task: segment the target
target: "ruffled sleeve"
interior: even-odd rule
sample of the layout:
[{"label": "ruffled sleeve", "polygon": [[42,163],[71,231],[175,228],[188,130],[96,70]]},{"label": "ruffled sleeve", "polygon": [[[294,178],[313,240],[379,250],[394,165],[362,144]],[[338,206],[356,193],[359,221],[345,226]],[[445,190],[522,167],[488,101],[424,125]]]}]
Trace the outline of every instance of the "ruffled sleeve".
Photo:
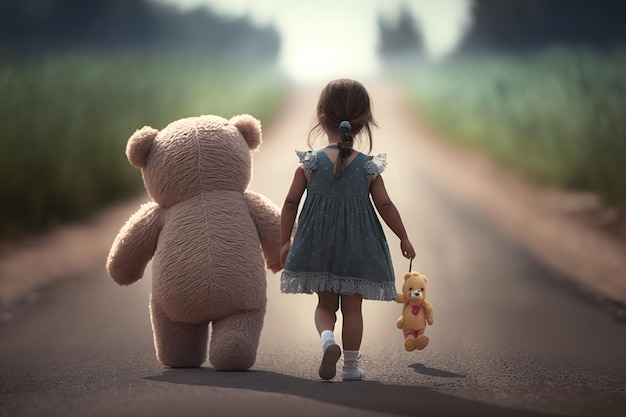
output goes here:
[{"label": "ruffled sleeve", "polygon": [[387,154],[380,154],[375,156],[369,156],[364,165],[365,169],[366,176],[369,181],[373,180],[375,178],[384,171],[387,165]]},{"label": "ruffled sleeve", "polygon": [[303,151],[295,150],[296,153],[299,159],[300,163],[302,163],[304,170],[308,175],[317,169],[317,154],[312,151]]}]

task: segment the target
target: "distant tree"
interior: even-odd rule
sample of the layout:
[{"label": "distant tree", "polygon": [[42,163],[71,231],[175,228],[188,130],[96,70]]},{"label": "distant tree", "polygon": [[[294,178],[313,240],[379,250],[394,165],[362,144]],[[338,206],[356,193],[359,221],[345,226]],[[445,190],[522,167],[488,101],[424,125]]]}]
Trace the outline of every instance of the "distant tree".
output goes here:
[{"label": "distant tree", "polygon": [[519,51],[535,49],[550,45],[572,45],[604,48],[626,44],[626,2],[621,0],[473,0],[473,23],[459,50],[468,51],[486,50]]},{"label": "distant tree", "polygon": [[415,18],[406,7],[402,8],[398,19],[395,21],[378,16],[379,37],[378,52],[380,56],[387,59],[405,56],[419,56],[423,51],[422,39],[418,29],[418,25]]},{"label": "distant tree", "polygon": [[182,13],[173,7],[142,0],[0,0],[0,48],[29,53],[47,50],[88,49],[92,50],[139,49],[159,50],[164,49],[191,50],[222,55],[251,56],[273,61],[277,58],[280,44],[278,32],[272,27],[257,27],[247,18],[232,19],[221,16],[206,7]]}]

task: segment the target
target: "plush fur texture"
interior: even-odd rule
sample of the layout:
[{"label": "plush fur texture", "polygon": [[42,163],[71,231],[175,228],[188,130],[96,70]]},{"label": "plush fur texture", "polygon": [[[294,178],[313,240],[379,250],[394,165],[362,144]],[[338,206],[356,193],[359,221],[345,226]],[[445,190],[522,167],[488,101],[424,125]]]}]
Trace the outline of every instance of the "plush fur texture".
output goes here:
[{"label": "plush fur texture", "polygon": [[402,292],[397,295],[395,301],[404,304],[402,312],[396,323],[397,327],[402,330],[405,337],[404,346],[407,351],[420,350],[424,349],[429,343],[429,338],[424,334],[427,324],[432,325],[434,321],[434,312],[432,307],[426,299],[427,281],[427,277],[417,272],[412,272],[405,274]]},{"label": "plush fur texture", "polygon": [[157,358],[165,365],[172,367],[199,367],[206,361],[210,323],[212,328],[209,350],[209,360],[216,370],[247,370],[254,364],[266,308],[266,267],[277,273],[280,268],[279,208],[264,196],[247,190],[252,174],[251,150],[257,149],[261,143],[261,126],[259,121],[250,115],[240,115],[227,120],[218,116],[208,115],[174,121],[160,132],[148,126],[136,131],[128,141],[126,153],[131,165],[141,168],[145,186],[153,201],[142,206],[124,225],[113,242],[106,264],[110,276],[120,285],[129,285],[142,277],[148,263],[152,259],[152,289],[150,308]]}]

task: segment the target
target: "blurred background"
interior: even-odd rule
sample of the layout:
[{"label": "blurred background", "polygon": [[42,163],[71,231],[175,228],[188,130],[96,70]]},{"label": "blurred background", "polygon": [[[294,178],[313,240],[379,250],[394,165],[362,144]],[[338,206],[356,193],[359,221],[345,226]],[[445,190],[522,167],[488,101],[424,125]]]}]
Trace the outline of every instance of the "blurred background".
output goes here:
[{"label": "blurred background", "polygon": [[160,129],[179,117],[211,113],[226,116],[250,112],[268,126],[292,88],[338,77],[383,78],[401,86],[417,117],[440,137],[479,152],[537,182],[590,193],[599,203],[612,207],[602,226],[623,236],[626,201],[626,47],[626,5],[620,0],[412,0],[308,1],[264,0],[0,0],[0,242],[10,242],[85,216],[143,191],[141,179],[122,153],[129,134],[146,124]]}]

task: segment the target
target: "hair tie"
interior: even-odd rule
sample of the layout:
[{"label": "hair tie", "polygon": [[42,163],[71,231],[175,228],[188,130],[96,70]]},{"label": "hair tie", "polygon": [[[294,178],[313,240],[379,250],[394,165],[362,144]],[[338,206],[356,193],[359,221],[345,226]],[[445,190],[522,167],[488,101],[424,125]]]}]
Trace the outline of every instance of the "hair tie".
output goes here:
[{"label": "hair tie", "polygon": [[350,135],[351,133],[351,124],[347,121],[342,121],[339,126],[339,132],[342,134],[346,135]]}]

